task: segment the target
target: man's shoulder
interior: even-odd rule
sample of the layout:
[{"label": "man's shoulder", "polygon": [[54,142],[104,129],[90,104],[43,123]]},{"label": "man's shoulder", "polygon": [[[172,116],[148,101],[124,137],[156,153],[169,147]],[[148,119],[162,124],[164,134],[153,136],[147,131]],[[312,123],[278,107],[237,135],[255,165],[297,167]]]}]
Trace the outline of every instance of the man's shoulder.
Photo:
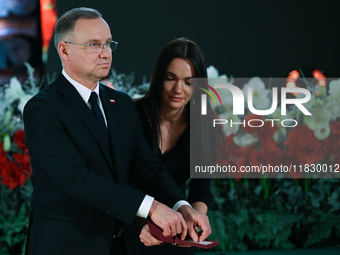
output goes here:
[{"label": "man's shoulder", "polygon": [[43,100],[43,101],[45,100],[47,101],[52,99],[50,98],[53,98],[56,92],[56,89],[55,82],[52,82],[52,83],[48,85],[42,89],[36,94],[32,97],[30,101]]},{"label": "man's shoulder", "polygon": [[58,92],[56,79],[54,81],[49,84],[43,88],[36,94],[26,103],[25,108],[34,107],[47,107],[58,108],[60,100],[61,99]]}]

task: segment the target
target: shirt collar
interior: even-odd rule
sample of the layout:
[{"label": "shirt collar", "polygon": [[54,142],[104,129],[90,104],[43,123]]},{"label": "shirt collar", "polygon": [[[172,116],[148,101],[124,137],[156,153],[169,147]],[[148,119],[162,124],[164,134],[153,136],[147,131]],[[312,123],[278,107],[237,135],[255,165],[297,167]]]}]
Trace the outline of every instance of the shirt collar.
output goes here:
[{"label": "shirt collar", "polygon": [[[79,83],[73,79],[66,73],[64,69],[63,68],[62,73],[67,80],[74,86],[85,102],[87,103],[91,94],[92,91],[85,86]],[[93,91],[97,93],[99,99],[99,85],[98,87],[99,81]]]}]

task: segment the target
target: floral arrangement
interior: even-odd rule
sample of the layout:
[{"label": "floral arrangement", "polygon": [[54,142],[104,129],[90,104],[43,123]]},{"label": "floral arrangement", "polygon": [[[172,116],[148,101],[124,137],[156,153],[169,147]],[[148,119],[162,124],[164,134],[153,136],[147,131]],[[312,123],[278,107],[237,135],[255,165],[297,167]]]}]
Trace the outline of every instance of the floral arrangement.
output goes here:
[{"label": "floral arrangement", "polygon": [[[291,178],[285,179],[268,174],[258,179],[248,179],[246,175],[238,173],[232,174],[226,179],[214,179],[212,189],[214,201],[208,214],[213,231],[211,238],[215,238],[220,241],[219,250],[245,250],[267,248],[285,249],[311,247],[338,246],[338,239],[340,235],[340,198],[340,180],[336,178],[313,179],[311,175],[302,175],[299,171],[290,173]],[[299,85],[308,89],[311,93],[311,100],[304,105],[313,117],[306,116],[295,106],[291,107],[287,113],[287,118],[297,120],[294,125],[281,125],[282,118],[280,106],[269,116],[260,116],[252,114],[246,105],[245,115],[233,115],[232,108],[232,94],[226,89],[216,89],[222,100],[222,106],[213,106],[215,112],[218,117],[236,123],[253,123],[254,127],[260,123],[261,128],[255,128],[245,124],[223,126],[227,144],[226,158],[224,164],[234,165],[238,167],[246,165],[255,166],[262,164],[269,164],[273,166],[293,164],[294,165],[330,164],[335,165],[340,163],[339,151],[340,147],[340,79],[330,81],[328,86],[320,86],[316,79],[309,81],[303,79]],[[264,81],[258,77],[254,77],[239,85],[242,89],[246,99],[248,87],[252,87],[253,108],[262,110],[271,108],[271,96],[270,83],[266,86]],[[217,70],[213,69],[210,73],[210,78],[223,78],[227,84],[234,84],[237,80],[219,75]],[[265,122],[264,118],[280,120],[275,122]]]},{"label": "floral arrangement", "polygon": [[1,199],[0,210],[0,254],[14,254],[21,253],[26,239],[28,224],[28,210],[32,191],[32,187],[30,178],[32,173],[30,164],[30,160],[27,147],[24,141],[24,129],[22,119],[23,108],[25,104],[33,95],[39,91],[39,87],[36,82],[33,76],[34,70],[27,62],[26,65],[28,70],[29,78],[25,83],[21,84],[16,77],[11,78],[10,82],[2,87],[0,91],[0,99],[1,103],[0,110],[0,192]]},{"label": "floral arrangement", "polygon": [[[307,177],[311,178],[316,171],[316,165],[321,170],[333,171],[340,168],[340,159],[339,155],[340,143],[340,79],[330,81],[328,92],[325,86],[319,86],[316,80],[309,81],[305,80],[303,85],[311,92],[311,99],[304,106],[313,116],[305,115],[296,105],[292,105],[285,116],[281,116],[281,108],[277,107],[273,113],[265,116],[253,115],[246,104],[245,109],[245,115],[233,115],[233,99],[229,90],[216,88],[223,102],[223,106],[215,106],[214,110],[219,119],[227,120],[231,123],[238,123],[233,125],[223,125],[228,145],[227,158],[224,163],[237,166],[237,170],[244,165],[252,166],[269,165],[273,166],[288,165],[292,167],[288,174],[294,178]],[[247,101],[248,88],[252,87],[252,102],[254,109],[265,110],[271,107],[272,90],[266,88],[264,81],[258,77],[254,77],[244,84],[242,90]],[[226,83],[235,83],[234,79],[229,80],[225,77]],[[305,177],[304,167],[311,171]],[[240,178],[243,174],[235,173],[234,178]],[[295,95],[291,97],[302,98],[301,94]],[[286,83],[284,78],[279,80],[282,87],[282,80]],[[274,172],[274,176],[266,175],[266,177],[277,177]],[[311,169],[306,165],[313,165]]]}]

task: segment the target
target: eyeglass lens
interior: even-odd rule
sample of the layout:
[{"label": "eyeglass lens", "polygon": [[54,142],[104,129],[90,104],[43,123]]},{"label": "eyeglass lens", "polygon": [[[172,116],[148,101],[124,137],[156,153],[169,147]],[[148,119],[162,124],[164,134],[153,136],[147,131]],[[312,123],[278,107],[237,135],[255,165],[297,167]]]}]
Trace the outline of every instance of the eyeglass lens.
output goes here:
[{"label": "eyeglass lens", "polygon": [[110,51],[115,51],[117,48],[117,43],[115,42],[111,42],[106,46],[108,47],[112,50]]}]

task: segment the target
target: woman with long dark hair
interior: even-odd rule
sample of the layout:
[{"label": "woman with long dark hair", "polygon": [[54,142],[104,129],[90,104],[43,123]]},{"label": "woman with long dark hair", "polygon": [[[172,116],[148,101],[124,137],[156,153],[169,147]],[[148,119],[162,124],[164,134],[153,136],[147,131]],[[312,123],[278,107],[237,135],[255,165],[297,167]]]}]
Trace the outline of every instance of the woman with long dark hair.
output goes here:
[{"label": "woman with long dark hair", "polygon": [[[198,112],[198,103],[193,104],[191,95],[200,94],[190,83],[190,78],[206,78],[207,74],[205,61],[203,53],[199,47],[192,41],[184,38],[178,38],[169,43],[162,51],[158,57],[153,70],[150,83],[150,87],[145,96],[135,102],[139,115],[144,135],[148,143],[155,154],[167,169],[169,173],[185,194],[186,191],[187,181],[190,180],[188,198],[187,199],[193,208],[206,215],[211,198],[210,187],[210,179],[190,179],[190,137],[189,129],[190,123],[190,107],[196,107]],[[129,250],[131,254],[194,254],[194,247],[179,247],[168,244],[163,244],[158,240],[151,236],[147,225],[143,224],[140,236],[137,232],[129,234]],[[205,155],[211,155],[214,150],[209,139],[201,140],[201,147],[208,151]],[[203,132],[207,132],[202,125],[198,125],[203,137],[207,137]],[[199,97],[196,95],[196,102]]]}]

